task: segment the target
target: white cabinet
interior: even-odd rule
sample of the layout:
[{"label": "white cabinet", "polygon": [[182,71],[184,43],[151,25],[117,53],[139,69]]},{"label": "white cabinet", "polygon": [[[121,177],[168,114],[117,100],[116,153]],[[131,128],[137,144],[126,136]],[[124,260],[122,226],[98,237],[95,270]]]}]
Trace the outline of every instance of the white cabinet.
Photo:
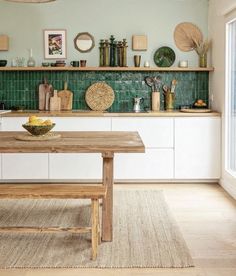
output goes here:
[{"label": "white cabinet", "polygon": [[111,118],[107,118],[89,117],[54,117],[50,119],[57,124],[56,125],[54,129],[56,131],[107,131],[111,130]]},{"label": "white cabinet", "polygon": [[[28,179],[48,179],[48,154],[29,154],[17,153],[15,154],[2,154],[2,179],[21,179],[19,180]],[[28,117],[2,117],[2,124],[1,131],[24,131],[22,124],[28,121]]]},{"label": "white cabinet", "polygon": [[158,118],[152,117],[150,118],[112,118],[112,130],[117,131],[138,131],[146,147],[151,148],[173,148],[173,130],[174,132],[173,123],[173,118]]},{"label": "white cabinet", "polygon": [[102,159],[101,154],[89,153],[91,154],[86,154],[80,153],[82,154],[49,154],[50,173],[49,173],[50,179],[70,179],[79,180],[86,179],[97,180],[102,178]]},{"label": "white cabinet", "polygon": [[[78,180],[83,179],[89,180],[87,179],[96,180],[101,179],[102,175],[102,159],[101,154],[92,153],[90,154],[49,154],[49,179],[76,179]],[[52,119],[56,124],[55,130],[60,131],[107,131],[111,130],[111,118],[102,118],[86,117],[82,118],[70,117],[56,117]]]},{"label": "white cabinet", "polygon": [[214,117],[209,117],[201,118],[175,118],[175,179],[208,179],[212,178],[218,179],[220,176],[220,150],[221,146],[220,143],[221,123],[220,118]]},{"label": "white cabinet", "polygon": [[15,153],[5,154],[6,153],[2,154],[2,179],[48,179],[48,154],[40,154],[42,153],[34,154],[20,154],[22,153],[13,154]]},{"label": "white cabinet", "polygon": [[154,180],[165,179],[173,179],[174,173],[173,171],[174,167],[174,151],[173,147],[174,135],[173,118],[112,118],[112,131],[138,131],[143,141],[146,148],[145,153],[135,154],[119,154],[115,155],[115,169],[114,173],[115,179],[127,180],[134,179]]},{"label": "white cabinet", "polygon": [[28,121],[28,117],[3,117],[2,120],[2,126],[1,130],[4,131],[25,131],[25,130],[22,126],[22,124],[26,123]]},{"label": "white cabinet", "polygon": [[120,180],[124,179],[129,180],[139,180],[137,179],[146,180],[168,179],[173,178],[173,149],[146,149],[145,153],[115,154],[114,164],[115,166],[114,177],[116,180]]}]

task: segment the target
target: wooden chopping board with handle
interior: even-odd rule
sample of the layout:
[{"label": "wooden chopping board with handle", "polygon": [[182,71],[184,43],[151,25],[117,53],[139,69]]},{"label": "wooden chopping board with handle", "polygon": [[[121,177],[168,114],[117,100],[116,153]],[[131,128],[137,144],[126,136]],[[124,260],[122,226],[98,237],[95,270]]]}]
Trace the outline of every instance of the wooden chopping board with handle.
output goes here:
[{"label": "wooden chopping board with handle", "polygon": [[60,111],[61,109],[61,99],[62,98],[58,97],[57,90],[54,90],[53,95],[54,96],[50,97],[50,111]]},{"label": "wooden chopping board with handle", "polygon": [[44,77],[44,79],[43,83],[39,85],[39,110],[49,110],[49,102],[47,100],[47,95],[50,96],[54,95],[53,94],[53,88],[51,84],[49,84],[46,77]]},{"label": "wooden chopping board with handle", "polygon": [[73,97],[73,93],[69,90],[67,88],[68,86],[66,81],[64,84],[64,90],[59,91],[58,93],[58,97],[62,98],[61,99],[61,110],[72,110]]}]

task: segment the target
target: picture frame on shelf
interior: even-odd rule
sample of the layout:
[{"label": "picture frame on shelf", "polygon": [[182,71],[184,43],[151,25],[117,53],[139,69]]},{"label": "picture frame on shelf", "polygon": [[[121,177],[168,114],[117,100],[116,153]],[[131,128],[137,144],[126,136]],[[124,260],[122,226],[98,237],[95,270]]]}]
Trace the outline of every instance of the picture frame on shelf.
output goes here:
[{"label": "picture frame on shelf", "polygon": [[44,35],[44,58],[47,59],[66,59],[67,54],[66,53],[66,30],[64,29],[47,29],[43,31]]}]

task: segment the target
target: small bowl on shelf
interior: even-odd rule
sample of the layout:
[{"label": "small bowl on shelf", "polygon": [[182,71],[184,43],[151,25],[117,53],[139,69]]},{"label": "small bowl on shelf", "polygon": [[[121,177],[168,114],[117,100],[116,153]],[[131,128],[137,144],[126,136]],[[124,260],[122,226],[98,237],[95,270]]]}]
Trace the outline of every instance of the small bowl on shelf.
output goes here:
[{"label": "small bowl on shelf", "polygon": [[0,60],[0,67],[5,67],[7,64],[7,60]]},{"label": "small bowl on shelf", "polygon": [[47,134],[53,127],[54,129],[55,123],[54,123],[50,125],[37,125],[23,124],[22,127],[28,131],[31,135],[36,136],[41,136]]}]

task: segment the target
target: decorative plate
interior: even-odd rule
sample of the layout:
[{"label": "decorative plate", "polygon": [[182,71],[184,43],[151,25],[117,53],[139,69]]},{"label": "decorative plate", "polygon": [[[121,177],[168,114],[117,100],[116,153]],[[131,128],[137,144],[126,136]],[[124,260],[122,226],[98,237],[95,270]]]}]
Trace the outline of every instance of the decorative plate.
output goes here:
[{"label": "decorative plate", "polygon": [[107,109],[113,104],[115,96],[113,89],[108,85],[104,82],[98,82],[96,83],[95,83],[88,88],[85,95],[85,99],[87,104],[92,110],[97,111],[103,111]]},{"label": "decorative plate", "polygon": [[165,46],[158,49],[157,49],[154,55],[154,60],[155,64],[159,67],[169,67],[174,64],[175,58],[175,52],[169,47]]}]

